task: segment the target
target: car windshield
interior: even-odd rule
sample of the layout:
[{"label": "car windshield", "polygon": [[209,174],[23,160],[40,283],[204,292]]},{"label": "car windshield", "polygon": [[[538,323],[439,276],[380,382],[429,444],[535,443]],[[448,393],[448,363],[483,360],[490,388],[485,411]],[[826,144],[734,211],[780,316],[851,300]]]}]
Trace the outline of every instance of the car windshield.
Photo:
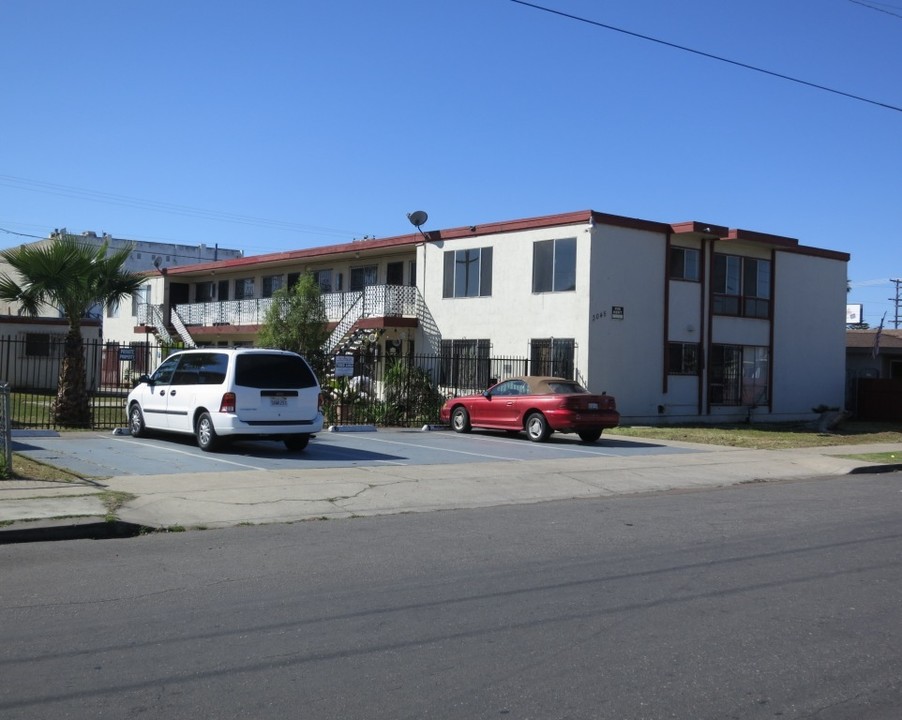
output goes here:
[{"label": "car windshield", "polygon": [[296,389],[314,387],[316,383],[316,378],[304,360],[298,356],[292,355],[253,353],[236,356],[235,385],[265,389]]}]

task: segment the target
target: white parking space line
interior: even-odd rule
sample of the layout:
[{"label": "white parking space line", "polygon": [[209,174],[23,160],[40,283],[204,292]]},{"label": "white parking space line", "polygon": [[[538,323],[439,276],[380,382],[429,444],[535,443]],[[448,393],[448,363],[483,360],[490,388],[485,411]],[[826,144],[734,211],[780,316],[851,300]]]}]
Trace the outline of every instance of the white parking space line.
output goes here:
[{"label": "white parking space line", "polygon": [[[195,458],[199,457],[197,453],[185,451],[166,445],[149,443],[133,438],[126,440],[116,438],[116,442],[127,442],[132,444],[136,443],[146,447],[173,453],[185,455]],[[222,463],[248,469],[261,470],[267,470],[272,468],[260,467],[226,460],[212,455],[205,455],[201,458],[206,461]]]},{"label": "white parking space line", "polygon": [[421,449],[425,449],[458,454],[498,460],[506,460],[518,462],[523,462],[522,458],[486,454],[453,449],[445,447],[440,447],[415,443],[407,443],[395,441],[383,440],[378,438],[366,437],[361,437],[360,439],[372,442],[416,448]]},{"label": "white parking space line", "polygon": [[[569,445],[554,443],[530,443],[526,446],[535,449],[541,449],[541,448],[565,451],[580,454],[585,454],[595,456],[604,456],[615,457],[619,456],[618,454]],[[471,435],[470,439],[485,442],[508,444],[517,438],[509,438],[495,437],[487,435]],[[521,437],[519,441],[528,442]]]}]

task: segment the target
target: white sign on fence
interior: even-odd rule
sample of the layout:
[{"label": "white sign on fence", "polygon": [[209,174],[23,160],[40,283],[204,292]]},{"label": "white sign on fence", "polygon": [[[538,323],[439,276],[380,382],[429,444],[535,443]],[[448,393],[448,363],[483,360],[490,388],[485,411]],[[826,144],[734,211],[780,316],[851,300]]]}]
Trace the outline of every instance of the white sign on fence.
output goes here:
[{"label": "white sign on fence", "polygon": [[354,370],[354,355],[335,355],[335,377],[349,377],[353,376]]}]

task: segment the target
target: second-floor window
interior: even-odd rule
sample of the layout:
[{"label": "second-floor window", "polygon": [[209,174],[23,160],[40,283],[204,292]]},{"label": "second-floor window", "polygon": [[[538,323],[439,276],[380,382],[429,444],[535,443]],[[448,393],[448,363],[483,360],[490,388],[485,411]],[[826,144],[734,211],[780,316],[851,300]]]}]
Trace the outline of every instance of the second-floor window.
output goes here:
[{"label": "second-floor window", "polygon": [[254,278],[235,279],[235,300],[251,299],[254,298]]},{"label": "second-floor window", "polygon": [[262,277],[262,298],[270,298],[278,290],[283,287],[284,281],[284,276],[280,275],[272,275]]},{"label": "second-floor window", "polygon": [[491,247],[444,252],[443,297],[469,297],[492,296],[492,264],[493,252]]},{"label": "second-floor window", "polygon": [[699,263],[700,253],[698,249],[671,246],[670,250],[669,265],[669,277],[676,280],[699,281]]},{"label": "second-floor window", "polygon": [[141,287],[132,295],[132,316],[138,317],[139,313],[139,306],[149,304],[151,297],[151,287],[149,284]]},{"label": "second-floor window", "polygon": [[350,275],[350,291],[354,292],[363,290],[365,287],[376,285],[378,281],[378,266],[374,265],[370,265],[351,268]]},{"label": "second-floor window", "polygon": [[195,302],[208,302],[213,300],[215,296],[215,286],[214,282],[200,282],[196,284],[195,291]]},{"label": "second-floor window", "polygon": [[321,269],[312,271],[312,274],[322,293],[329,293],[333,291],[332,279],[333,273],[332,269]]},{"label": "second-floor window", "polygon": [[762,318],[768,318],[770,314],[770,287],[771,263],[767,260],[729,255],[718,254],[714,256],[712,285],[714,294],[713,299],[713,310],[714,314]]},{"label": "second-floor window", "polygon": [[576,287],[576,237],[541,241],[534,243],[533,250],[533,293],[574,291]]}]

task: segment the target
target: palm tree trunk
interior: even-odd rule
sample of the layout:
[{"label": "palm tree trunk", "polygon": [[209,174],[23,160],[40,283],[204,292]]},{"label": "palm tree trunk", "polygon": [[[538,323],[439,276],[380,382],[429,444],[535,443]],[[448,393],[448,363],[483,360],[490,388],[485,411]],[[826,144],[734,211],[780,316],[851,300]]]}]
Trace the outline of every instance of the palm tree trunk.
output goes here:
[{"label": "palm tree trunk", "polygon": [[84,347],[80,327],[70,327],[65,343],[65,350],[60,372],[56,402],[54,406],[54,419],[58,425],[76,428],[89,428],[91,424],[90,404],[87,392]]}]

